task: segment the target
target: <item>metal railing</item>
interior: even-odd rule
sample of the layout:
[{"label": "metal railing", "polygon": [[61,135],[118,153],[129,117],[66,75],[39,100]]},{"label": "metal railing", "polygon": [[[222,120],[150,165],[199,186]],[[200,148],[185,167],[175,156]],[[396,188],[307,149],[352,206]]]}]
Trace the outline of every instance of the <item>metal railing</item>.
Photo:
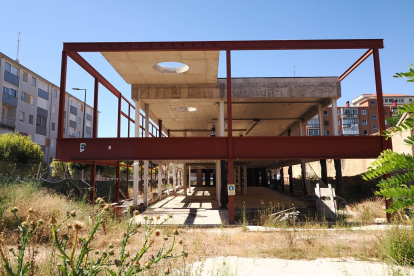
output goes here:
[{"label": "metal railing", "polygon": [[1,116],[1,123],[6,124],[4,125],[15,126],[15,120],[16,122],[15,118],[5,116]]}]

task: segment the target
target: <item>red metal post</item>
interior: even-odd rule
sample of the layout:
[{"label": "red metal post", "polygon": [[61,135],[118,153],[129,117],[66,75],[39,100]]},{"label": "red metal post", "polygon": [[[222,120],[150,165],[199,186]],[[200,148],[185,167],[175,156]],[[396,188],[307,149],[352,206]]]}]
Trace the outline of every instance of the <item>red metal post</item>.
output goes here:
[{"label": "red metal post", "polygon": [[[231,86],[231,51],[226,49],[226,56],[227,78],[227,117],[228,139],[228,184],[234,184],[233,151],[232,125],[232,98],[231,91],[232,93]],[[234,196],[230,195],[228,197],[228,204],[229,224],[234,224]]]},{"label": "red metal post", "polygon": [[117,132],[117,137],[120,138],[121,136],[121,110],[122,98],[120,97],[118,97],[118,115]]},{"label": "red metal post", "polygon": [[132,106],[128,105],[128,139],[130,136],[130,107]]},{"label": "red metal post", "polygon": [[62,51],[61,75],[60,87],[59,102],[59,106],[58,125],[58,129],[57,138],[63,138],[64,121],[65,105],[66,76],[67,72],[67,55],[66,51]]},{"label": "red metal post", "polygon": [[162,120],[159,120],[158,127],[159,131],[158,135],[159,133],[159,137],[162,137]]},{"label": "red metal post", "polygon": [[168,129],[167,132],[167,137],[170,137],[170,129]]},{"label": "red metal post", "polygon": [[[92,136],[94,138],[99,138],[97,137],[98,117],[98,101],[99,83],[99,79],[95,77],[94,82],[94,104],[93,115]],[[91,164],[90,177],[90,188],[89,197],[92,204],[94,203],[96,184],[96,164]]]},{"label": "red metal post", "polygon": [[[383,94],[382,87],[381,74],[380,67],[379,52],[378,48],[373,48],[373,55],[375,75],[376,90],[377,102],[377,109],[379,124],[379,132],[382,133],[385,128],[384,108],[383,105]],[[392,149],[392,144],[391,139],[385,141],[385,137],[382,137],[382,149],[384,150],[388,149]],[[390,199],[385,201],[386,209],[388,209],[393,199]],[[387,213],[387,218],[390,222],[391,218],[391,214]],[[384,176],[386,179],[390,177],[390,173]]]},{"label": "red metal post", "polygon": [[116,168],[116,175],[115,192],[115,198],[114,202],[119,202],[119,197],[120,181],[120,169],[119,164]]},{"label": "red metal post", "polygon": [[127,161],[126,179],[126,189],[125,194],[127,200],[129,197],[129,161]]}]

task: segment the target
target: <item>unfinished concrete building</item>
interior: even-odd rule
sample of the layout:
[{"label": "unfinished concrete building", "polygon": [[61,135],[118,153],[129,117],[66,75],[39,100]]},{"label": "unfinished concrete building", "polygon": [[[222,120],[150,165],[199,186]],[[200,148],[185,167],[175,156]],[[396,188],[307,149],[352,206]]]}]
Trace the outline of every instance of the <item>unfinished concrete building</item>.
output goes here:
[{"label": "unfinished concrete building", "polygon": [[[378,136],[323,136],[323,129],[319,131],[321,136],[305,136],[302,126],[317,114],[323,119],[323,109],[331,104],[335,111],[337,99],[341,97],[341,81],[373,53],[378,103],[378,110],[383,110],[381,81],[378,49],[383,48],[382,39],[362,40],[327,40],[239,41],[99,43],[64,43],[62,58],[62,68],[60,104],[64,105],[67,56],[71,58],[95,78],[95,92],[94,111],[98,109],[98,84],[102,84],[118,98],[118,138],[98,138],[96,122],[93,126],[93,138],[84,141],[80,138],[63,138],[63,124],[59,125],[57,148],[57,159],[66,161],[90,163],[93,169],[96,164],[116,165],[119,176],[119,161],[134,160],[137,165],[139,160],[150,160],[160,165],[169,163],[182,164],[182,181],[185,195],[187,195],[192,173],[196,179],[196,183],[201,183],[201,178],[214,188],[217,206],[228,207],[228,218],[230,223],[234,223],[234,197],[249,196],[249,185],[257,180],[257,169],[278,168],[300,164],[306,159],[376,158],[383,149],[391,148],[391,143]],[[365,54],[340,76],[334,77],[267,78],[231,78],[231,52],[241,50],[303,50],[307,49],[368,49]],[[135,106],[115,88],[94,68],[81,57],[77,52],[100,52],[126,82],[131,85],[131,96]],[[128,125],[135,122],[135,137],[120,137],[121,116],[127,117]],[[227,78],[221,79],[217,77],[220,51],[226,51]],[[145,166],[145,179],[142,198],[144,207],[148,207],[148,166]],[[134,167],[134,204],[138,206],[138,165]],[[149,119],[158,124],[158,137],[149,137]],[[384,129],[384,112],[378,112],[380,132]],[[163,66],[163,62],[181,63],[180,67],[172,68]],[[94,197],[94,174],[91,172],[91,201]],[[122,100],[129,104],[128,114],[121,111]],[[301,136],[290,137],[290,132],[300,129]],[[302,195],[306,196],[309,192],[303,182]],[[146,130],[145,137],[139,137],[140,127]],[[332,116],[333,125],[337,126],[338,116]],[[80,151],[79,145],[88,142],[87,147]],[[64,121],[61,107],[58,121]],[[141,108],[144,112],[145,121],[140,116]],[[267,173],[260,173],[263,182]],[[163,193],[159,185],[158,196]],[[323,120],[318,125],[323,128]]]}]

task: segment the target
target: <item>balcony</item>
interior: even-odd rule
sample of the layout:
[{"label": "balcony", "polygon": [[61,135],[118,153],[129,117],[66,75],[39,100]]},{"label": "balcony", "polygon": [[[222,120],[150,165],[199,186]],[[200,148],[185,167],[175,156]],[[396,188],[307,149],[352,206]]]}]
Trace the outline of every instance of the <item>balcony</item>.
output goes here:
[{"label": "balcony", "polygon": [[15,75],[10,73],[11,72],[4,71],[4,80],[18,87],[19,87],[19,77]]},{"label": "balcony", "polygon": [[2,99],[3,103],[5,103],[15,107],[17,107],[18,103],[18,99],[17,98],[5,93],[3,93],[3,95]]},{"label": "balcony", "polygon": [[41,125],[36,125],[36,128],[35,133],[41,135],[46,136],[47,131],[46,127],[40,126]]},{"label": "balcony", "polygon": [[86,119],[90,121],[92,121],[92,115],[88,114],[86,114]]},{"label": "balcony", "polygon": [[341,114],[342,119],[351,118],[358,118],[358,114]]},{"label": "balcony", "polygon": [[5,116],[1,116],[1,124],[7,127],[15,128],[15,118]]},{"label": "balcony", "polygon": [[76,115],[77,115],[77,108],[71,105],[70,106],[70,113]]},{"label": "balcony", "polygon": [[69,127],[77,129],[76,128],[77,125],[75,121],[70,120],[69,123]]},{"label": "balcony", "polygon": [[92,134],[91,133],[91,127],[86,126],[86,133]]}]

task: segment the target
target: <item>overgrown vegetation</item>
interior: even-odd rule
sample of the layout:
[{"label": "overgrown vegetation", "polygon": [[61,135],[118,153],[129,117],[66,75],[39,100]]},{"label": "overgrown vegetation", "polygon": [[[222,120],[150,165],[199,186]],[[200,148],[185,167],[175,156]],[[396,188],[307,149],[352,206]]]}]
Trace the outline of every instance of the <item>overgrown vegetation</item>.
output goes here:
[{"label": "overgrown vegetation", "polygon": [[33,142],[30,137],[24,136],[17,132],[13,132],[0,135],[0,161],[17,163],[26,164],[39,164],[43,159],[43,153],[40,146]]}]

